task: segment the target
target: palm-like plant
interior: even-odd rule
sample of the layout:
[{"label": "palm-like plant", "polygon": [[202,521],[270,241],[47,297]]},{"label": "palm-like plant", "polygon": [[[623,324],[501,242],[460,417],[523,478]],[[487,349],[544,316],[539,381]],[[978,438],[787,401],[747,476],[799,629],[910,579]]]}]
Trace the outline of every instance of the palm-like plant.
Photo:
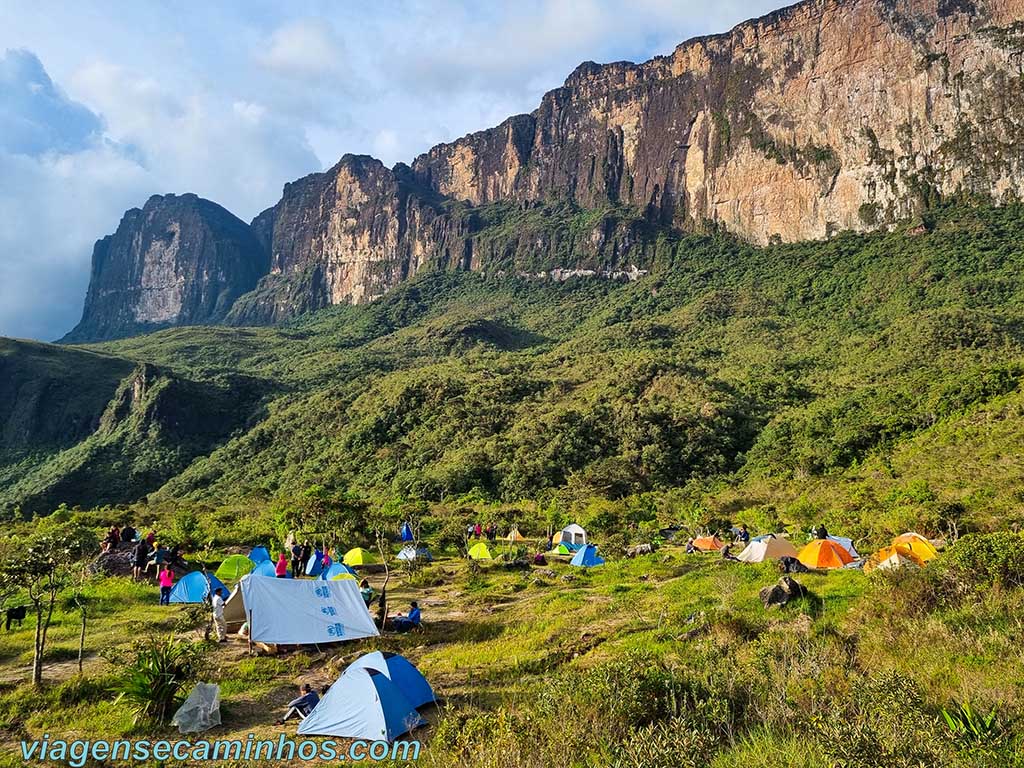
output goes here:
[{"label": "palm-like plant", "polygon": [[200,644],[178,640],[172,636],[164,638],[153,638],[141,641],[134,646],[131,657],[121,682],[118,700],[127,700],[134,707],[136,723],[146,719],[164,723],[184,698],[184,685],[196,679],[203,665],[202,649]]}]

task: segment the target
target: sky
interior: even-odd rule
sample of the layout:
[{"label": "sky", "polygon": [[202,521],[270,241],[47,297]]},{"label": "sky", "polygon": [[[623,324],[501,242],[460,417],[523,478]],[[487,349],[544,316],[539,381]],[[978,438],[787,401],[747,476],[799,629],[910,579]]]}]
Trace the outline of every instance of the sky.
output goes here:
[{"label": "sky", "polygon": [[0,335],[51,341],[69,331],[81,316],[94,241],[114,231],[125,209],[141,206],[151,194],[194,192],[217,202],[247,221],[278,200],[284,183],[331,166],[345,153],[371,154],[389,164],[409,161],[435,144],[495,125],[512,114],[529,112],[582,61],[642,61],[667,52],[689,37],[722,31],[782,4],[781,0],[522,0],[383,0],[379,2],[224,0],[217,2],[31,2],[0,0]]}]

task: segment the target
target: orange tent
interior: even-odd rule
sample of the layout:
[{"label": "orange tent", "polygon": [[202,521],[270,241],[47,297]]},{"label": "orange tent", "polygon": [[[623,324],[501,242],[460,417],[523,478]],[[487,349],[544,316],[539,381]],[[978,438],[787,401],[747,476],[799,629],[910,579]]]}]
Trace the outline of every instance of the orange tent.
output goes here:
[{"label": "orange tent", "polygon": [[835,541],[824,539],[817,539],[806,545],[800,552],[797,558],[807,567],[817,569],[829,569],[840,568],[854,560],[847,550]]},{"label": "orange tent", "polygon": [[897,548],[906,548],[909,552],[911,557],[922,565],[938,556],[938,552],[931,542],[919,534],[913,532],[909,532],[896,537],[892,542],[892,547]]},{"label": "orange tent", "polygon": [[695,548],[701,551],[716,551],[721,550],[724,544],[717,536],[702,536],[694,539],[693,544]]}]

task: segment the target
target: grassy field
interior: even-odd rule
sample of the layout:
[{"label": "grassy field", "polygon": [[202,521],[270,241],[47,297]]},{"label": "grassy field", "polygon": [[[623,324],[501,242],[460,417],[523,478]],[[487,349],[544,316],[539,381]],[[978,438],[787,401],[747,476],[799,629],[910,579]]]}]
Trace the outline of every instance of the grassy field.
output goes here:
[{"label": "grassy field", "polygon": [[[923,573],[865,574],[855,570],[798,576],[812,595],[782,609],[764,609],[757,592],[779,578],[775,566],[725,562],[715,555],[685,555],[678,546],[666,546],[651,555],[610,561],[596,569],[579,569],[553,558],[547,566],[515,571],[496,561],[475,569],[459,557],[441,558],[414,574],[399,572],[388,593],[393,611],[417,598],[423,609],[426,626],[418,632],[270,657],[249,657],[242,641],[207,648],[204,678],[221,684],[223,724],[210,736],[274,738],[295,728],[272,725],[299,682],[326,685],[356,656],[371,649],[397,650],[419,665],[443,703],[427,713],[432,725],[414,734],[426,745],[418,764],[430,766],[818,766],[1021,765],[1023,743],[1006,738],[986,757],[979,745],[958,743],[940,719],[941,710],[963,701],[985,712],[996,709],[1005,734],[1018,733],[1013,721],[1024,709],[1023,590],[1006,586],[975,591],[967,602],[935,599],[936,584]],[[155,587],[109,576],[91,586],[96,599],[87,637],[85,672],[79,677],[75,660],[79,627],[77,613],[57,613],[41,691],[27,685],[32,623],[0,636],[0,717],[5,765],[21,764],[16,742],[25,737],[174,737],[173,729],[134,721],[126,706],[115,704],[118,652],[143,635],[172,633],[183,607],[158,607]]]}]

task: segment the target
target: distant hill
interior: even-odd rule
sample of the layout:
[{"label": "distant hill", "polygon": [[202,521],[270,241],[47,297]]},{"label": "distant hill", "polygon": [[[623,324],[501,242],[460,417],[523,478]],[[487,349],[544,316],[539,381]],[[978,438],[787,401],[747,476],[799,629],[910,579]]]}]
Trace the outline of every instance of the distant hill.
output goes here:
[{"label": "distant hill", "polygon": [[[659,234],[649,274],[636,279],[523,277],[433,271],[406,282],[372,305],[331,307],[277,328],[184,327],[83,349],[6,342],[3,360],[26,381],[83,381],[74,430],[48,426],[54,405],[41,406],[45,419],[29,420],[35,390],[19,387],[6,406],[0,500],[6,510],[45,511],[60,503],[89,505],[139,499],[264,502],[317,484],[350,489],[372,499],[401,495],[437,499],[472,492],[511,502],[559,491],[584,500],[729,480],[740,504],[765,504],[806,491],[846,504],[865,488],[879,496],[922,478],[937,501],[973,515],[1020,515],[1018,492],[1024,472],[1013,446],[1024,444],[1020,383],[1024,358],[1024,206],[960,206],[930,210],[914,225],[889,234],[841,235],[827,241],[757,247],[725,235]],[[33,424],[14,443],[11,424]]]}]

